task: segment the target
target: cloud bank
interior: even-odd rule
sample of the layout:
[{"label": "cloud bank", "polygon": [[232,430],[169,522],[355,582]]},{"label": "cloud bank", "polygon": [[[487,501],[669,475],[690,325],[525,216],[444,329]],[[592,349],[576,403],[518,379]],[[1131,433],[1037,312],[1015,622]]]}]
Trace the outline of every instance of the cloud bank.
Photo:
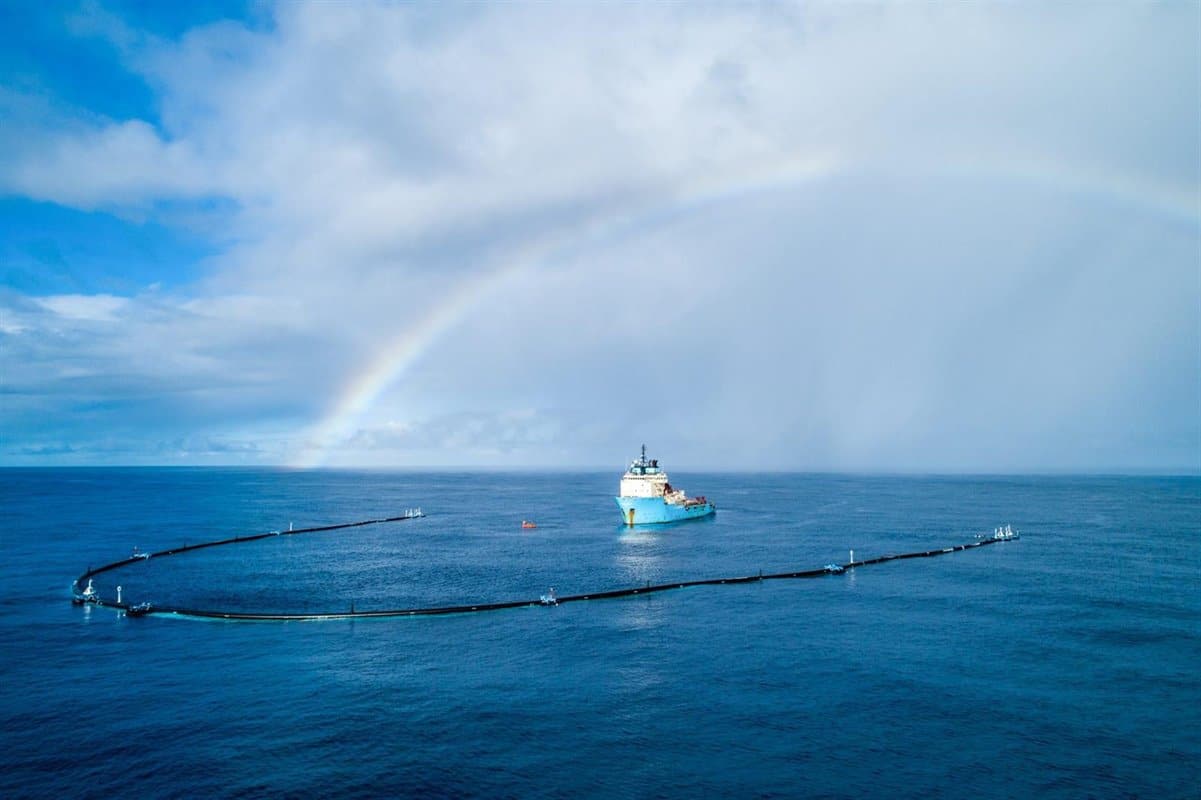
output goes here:
[{"label": "cloud bank", "polygon": [[154,118],[116,119],[9,88],[0,98],[16,120],[1,136],[0,188],[7,196],[200,232],[217,250],[187,283],[117,295],[0,295],[6,462],[554,465],[619,463],[645,440],[671,461],[709,467],[912,470],[1201,469],[1201,58],[1196,7],[1102,7],[550,6],[455,7],[284,3],[275,7],[266,26],[228,20],[161,37],[90,5],[71,15],[71,35],[102,38],[119,68],[143,79],[158,101]]}]

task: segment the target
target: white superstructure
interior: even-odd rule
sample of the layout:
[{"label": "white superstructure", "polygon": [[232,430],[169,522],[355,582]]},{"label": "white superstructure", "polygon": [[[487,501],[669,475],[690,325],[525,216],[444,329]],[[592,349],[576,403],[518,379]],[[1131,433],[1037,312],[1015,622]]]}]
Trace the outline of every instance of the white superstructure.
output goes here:
[{"label": "white superstructure", "polygon": [[644,444],[640,458],[632,462],[629,468],[620,481],[619,496],[629,498],[663,498],[668,504],[683,504],[687,498],[685,492],[670,485],[667,474],[659,467],[657,459],[646,459]]}]

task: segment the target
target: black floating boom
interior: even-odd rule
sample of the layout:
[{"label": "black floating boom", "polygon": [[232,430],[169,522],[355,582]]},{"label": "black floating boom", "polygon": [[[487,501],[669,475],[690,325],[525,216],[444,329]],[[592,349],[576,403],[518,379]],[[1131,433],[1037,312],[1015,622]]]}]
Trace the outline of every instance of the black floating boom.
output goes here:
[{"label": "black floating boom", "polygon": [[[451,606],[379,610],[353,610],[322,613],[256,613],[160,606],[146,603],[137,605],[107,600],[95,595],[86,600],[92,604],[120,609],[137,616],[152,614],[171,614],[184,617],[250,621],[309,621],[335,619],[386,618],[460,614],[636,596],[697,586],[753,583],[769,580],[815,578],[841,573],[846,570],[897,560],[935,556],[986,546],[1006,539],[985,538],[971,543],[912,553],[894,554],[811,570],[684,581],[557,597]],[[74,581],[75,601],[80,601],[80,584],[95,575],[122,568],[147,559],[176,555],[205,548],[256,541],[272,537],[328,531],[410,520],[418,517],[407,515],[236,537],[183,546],[147,554],[139,554],[95,568],[90,567]]]}]

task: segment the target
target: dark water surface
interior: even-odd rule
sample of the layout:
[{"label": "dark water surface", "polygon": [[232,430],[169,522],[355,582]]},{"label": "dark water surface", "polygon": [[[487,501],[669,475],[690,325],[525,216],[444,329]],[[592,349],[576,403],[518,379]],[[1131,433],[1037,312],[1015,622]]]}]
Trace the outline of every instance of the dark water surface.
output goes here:
[{"label": "dark water surface", "polygon": [[[0,797],[271,797],[275,796],[682,797],[706,796],[945,797],[1198,797],[1201,775],[1201,483],[1197,478],[968,478],[675,474],[672,481],[718,501],[716,519],[628,533],[618,527],[615,474],[440,474],[335,471],[0,469]],[[107,597],[119,582],[128,601],[252,611],[325,611],[449,604],[587,592],[644,583],[814,568],[829,562],[957,544],[1006,521],[1023,532],[1022,540],[936,558],[895,562],[816,580],[687,589],[639,598],[449,617],[292,623],[230,623],[155,617],[128,619],[109,609],[72,607],[70,581],[83,570],[130,554],[232,535],[393,515],[413,505],[430,515],[424,520],[243,544],[143,562],[95,580]]]}]

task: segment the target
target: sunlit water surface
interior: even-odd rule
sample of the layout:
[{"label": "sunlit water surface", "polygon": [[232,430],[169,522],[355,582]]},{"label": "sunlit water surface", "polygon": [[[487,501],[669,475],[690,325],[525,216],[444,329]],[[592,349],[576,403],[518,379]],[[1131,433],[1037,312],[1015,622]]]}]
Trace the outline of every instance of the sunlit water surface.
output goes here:
[{"label": "sunlit water surface", "polygon": [[[0,797],[300,796],[653,797],[737,796],[916,797],[1196,797],[1201,783],[1201,480],[1189,478],[937,478],[673,473],[673,482],[717,500],[717,518],[658,529],[622,530],[613,497],[617,474],[448,474],[247,470],[0,470],[0,667]],[[101,593],[171,605],[249,611],[328,611],[454,604],[536,597],[552,585],[562,595],[674,580],[814,568],[835,561],[963,543],[1000,523],[1022,530],[1022,540],[938,558],[897,562],[815,580],[696,588],[637,598],[449,617],[292,623],[210,622],[152,616],[138,619],[68,603],[71,579],[86,568],[142,551],[240,534],[393,515],[415,505],[428,512],[424,520],[235,545],[144,562],[96,578]]]}]

